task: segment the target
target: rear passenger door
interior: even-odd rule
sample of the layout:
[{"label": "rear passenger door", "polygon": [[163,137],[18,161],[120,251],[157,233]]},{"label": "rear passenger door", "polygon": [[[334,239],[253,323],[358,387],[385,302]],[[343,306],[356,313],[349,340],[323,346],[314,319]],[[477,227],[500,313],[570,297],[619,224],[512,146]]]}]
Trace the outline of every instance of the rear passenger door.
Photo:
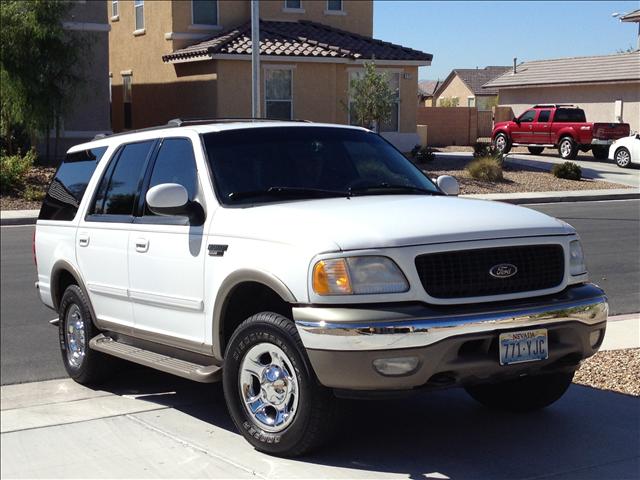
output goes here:
[{"label": "rear passenger door", "polygon": [[204,296],[204,266],[207,249],[204,224],[195,225],[185,216],[157,216],[149,210],[144,197],[148,189],[163,183],[178,183],[186,188],[190,201],[196,201],[205,207],[204,194],[199,180],[192,140],[186,137],[162,138],[154,160],[145,178],[136,216],[128,241],[129,293],[134,309],[136,336],[192,350],[199,350],[204,341],[205,323]]},{"label": "rear passenger door", "polygon": [[547,144],[551,143],[551,137],[550,139],[551,129],[551,123],[550,118],[551,114],[551,110],[539,110],[537,118],[533,126],[533,135],[532,142],[538,144]]},{"label": "rear passenger door", "polygon": [[104,171],[86,215],[79,223],[76,238],[76,255],[100,327],[121,331],[133,325],[133,310],[128,297],[128,271],[127,248],[135,206],[139,196],[139,188],[148,162],[157,142],[154,139],[122,145],[117,151]]}]

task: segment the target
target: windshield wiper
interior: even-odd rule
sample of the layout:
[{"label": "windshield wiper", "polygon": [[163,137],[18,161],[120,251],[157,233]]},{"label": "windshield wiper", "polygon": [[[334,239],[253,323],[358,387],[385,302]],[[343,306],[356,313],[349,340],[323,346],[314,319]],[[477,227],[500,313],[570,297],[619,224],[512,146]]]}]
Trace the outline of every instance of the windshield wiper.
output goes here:
[{"label": "windshield wiper", "polygon": [[263,190],[233,192],[227,195],[229,199],[234,201],[243,199],[264,196],[271,196],[297,198],[311,197],[316,198],[341,197],[349,197],[351,192],[345,191],[340,191],[323,189],[296,187],[273,186]]},{"label": "windshield wiper", "polygon": [[384,182],[383,183],[354,188],[349,188],[349,193],[354,194],[379,191],[381,193],[404,193],[409,192],[433,195],[444,195],[438,191],[433,191],[419,187],[399,184],[391,184]]}]

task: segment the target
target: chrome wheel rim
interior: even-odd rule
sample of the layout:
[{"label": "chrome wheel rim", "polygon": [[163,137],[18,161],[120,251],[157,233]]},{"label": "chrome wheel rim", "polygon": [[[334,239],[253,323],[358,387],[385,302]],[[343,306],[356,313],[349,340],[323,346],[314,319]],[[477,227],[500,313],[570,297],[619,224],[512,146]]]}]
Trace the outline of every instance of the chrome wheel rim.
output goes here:
[{"label": "chrome wheel rim", "polygon": [[624,167],[628,165],[630,161],[630,157],[629,153],[623,150],[622,150],[618,152],[616,156],[616,160],[617,164]]},{"label": "chrome wheel rim", "polygon": [[294,420],[297,410],[299,397],[298,380],[292,362],[282,349],[271,343],[261,343],[252,347],[244,356],[241,362],[239,373],[239,381],[240,393],[246,412],[254,423],[260,428],[269,432],[279,432],[285,429]]},{"label": "chrome wheel rim", "polygon": [[570,155],[571,151],[571,143],[568,141],[563,141],[561,144],[561,155],[566,158]]},{"label": "chrome wheel rim", "polygon": [[499,151],[503,151],[506,145],[506,140],[504,136],[501,135],[497,137],[495,142],[496,146],[496,147]]},{"label": "chrome wheel rim", "polygon": [[67,311],[65,318],[65,330],[66,352],[68,362],[72,367],[76,368],[80,367],[84,359],[86,351],[86,340],[84,323],[80,309],[78,305],[72,304]]}]

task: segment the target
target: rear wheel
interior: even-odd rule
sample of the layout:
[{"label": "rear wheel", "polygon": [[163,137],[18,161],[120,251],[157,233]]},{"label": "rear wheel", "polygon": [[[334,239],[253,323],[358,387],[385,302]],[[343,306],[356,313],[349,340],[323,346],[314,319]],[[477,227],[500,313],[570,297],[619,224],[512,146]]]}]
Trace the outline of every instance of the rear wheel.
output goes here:
[{"label": "rear wheel", "polygon": [[62,297],[59,308],[59,339],[63,363],[68,375],[77,382],[83,384],[94,384],[103,381],[114,368],[116,359],[105,354],[89,349],[89,340],[100,332],[95,328],[88,300],[81,289],[76,285],[70,285],[65,291]]},{"label": "rear wheel", "polygon": [[541,409],[550,405],[562,397],[571,384],[575,372],[569,373],[560,373],[526,377],[495,384],[484,384],[465,387],[466,392],[477,401],[486,406],[493,409],[517,412],[527,412]]},{"label": "rear wheel", "polygon": [[498,133],[494,139],[494,147],[499,153],[506,154],[510,151],[511,147],[511,142],[506,134],[502,133]]},{"label": "rear wheel", "polygon": [[527,147],[529,152],[534,155],[538,155],[542,153],[544,149],[544,147]]},{"label": "rear wheel", "polygon": [[571,137],[563,137],[560,141],[558,148],[559,155],[564,159],[568,160],[572,160],[576,158],[578,151],[578,147]]},{"label": "rear wheel", "polygon": [[226,349],[223,373],[223,385],[226,403],[235,425],[242,434],[257,450],[274,455],[291,457],[304,454],[322,445],[334,427],[335,399],[330,391],[318,384],[295,326],[290,320],[276,313],[264,312],[250,317],[239,326],[232,336]]},{"label": "rear wheel", "polygon": [[630,166],[631,162],[631,158],[629,150],[624,147],[620,147],[615,153],[614,159],[617,165],[622,168],[626,168]]},{"label": "rear wheel", "polygon": [[602,160],[607,159],[608,153],[608,147],[604,146],[595,146],[593,147],[592,148],[592,153],[595,159]]}]

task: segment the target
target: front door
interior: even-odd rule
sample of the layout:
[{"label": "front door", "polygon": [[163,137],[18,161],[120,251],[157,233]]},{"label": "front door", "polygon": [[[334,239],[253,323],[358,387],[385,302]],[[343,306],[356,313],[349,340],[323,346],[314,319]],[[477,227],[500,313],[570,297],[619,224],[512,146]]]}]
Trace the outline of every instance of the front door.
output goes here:
[{"label": "front door", "polygon": [[123,331],[133,326],[133,311],[128,296],[128,274],[127,249],[138,187],[143,175],[155,141],[146,141],[122,145],[114,155],[104,172],[86,216],[80,223],[76,237],[76,255],[98,323],[103,327]]},{"label": "front door", "polygon": [[536,114],[536,110],[528,110],[521,115],[518,120],[512,131],[512,135],[513,143],[527,144],[533,142],[533,125]]},{"label": "front door", "polygon": [[189,349],[197,349],[204,341],[205,324],[204,301],[204,265],[207,248],[203,225],[191,225],[185,216],[157,216],[149,210],[144,199],[147,189],[163,183],[177,183],[185,187],[189,195],[189,200],[204,203],[198,177],[192,141],[188,138],[163,138],[152,168],[145,181],[139,206],[139,215],[135,219],[128,242],[129,280],[129,292],[134,312],[136,335],[152,340],[169,343]]}]

